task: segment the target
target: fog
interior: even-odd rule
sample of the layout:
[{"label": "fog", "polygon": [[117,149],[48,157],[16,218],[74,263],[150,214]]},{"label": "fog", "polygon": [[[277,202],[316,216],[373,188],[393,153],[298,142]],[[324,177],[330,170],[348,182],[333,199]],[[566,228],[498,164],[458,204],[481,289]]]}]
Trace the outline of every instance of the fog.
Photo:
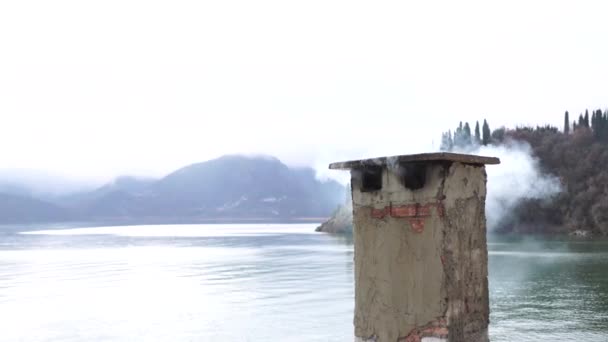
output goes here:
[{"label": "fog", "polygon": [[[607,108],[608,49],[601,43],[608,34],[604,21],[605,2],[513,1],[503,5],[481,1],[382,2],[375,4],[338,0],[301,3],[266,0],[253,3],[242,1],[165,3],[131,0],[96,3],[65,0],[54,2],[36,0],[0,2],[0,112],[2,116],[0,127],[0,169],[32,170],[45,176],[19,180],[51,193],[101,185],[120,175],[160,177],[186,165],[233,153],[274,155],[290,166],[313,166],[321,177],[333,177],[345,182],[344,174],[329,176],[326,165],[338,160],[433,151],[439,147],[439,132],[458,120],[488,119],[491,128],[521,124],[561,124],[563,112],[568,109],[573,116],[587,108]],[[489,209],[498,217],[521,198],[546,193],[531,186],[546,183],[525,150],[521,153],[487,150],[479,152],[503,157],[503,166],[489,169],[490,185]],[[527,185],[500,182],[501,178],[534,180]],[[22,172],[11,172],[8,180]],[[518,193],[502,195],[509,189]]]},{"label": "fog", "polygon": [[83,191],[89,191],[103,184],[102,182],[89,179],[86,177],[70,177],[56,173],[42,170],[22,169],[0,169],[0,193],[4,192],[32,196],[42,198],[53,197]]},{"label": "fog", "polygon": [[[588,108],[607,108],[608,50],[603,42],[608,33],[605,23],[606,3],[601,1],[570,2],[549,0],[491,3],[484,1],[362,2],[338,0],[297,2],[266,0],[251,2],[241,0],[164,2],[135,0],[96,2],[27,0],[0,2],[0,147],[0,167],[51,171],[71,178],[86,177],[100,182],[125,173],[159,177],[179,167],[231,153],[266,153],[292,165],[311,165],[324,154],[351,157],[415,152],[411,147],[428,142],[450,122],[485,117],[492,127],[548,123],[560,125],[565,109],[574,115]],[[391,151],[368,149],[376,144],[394,147]]]}]

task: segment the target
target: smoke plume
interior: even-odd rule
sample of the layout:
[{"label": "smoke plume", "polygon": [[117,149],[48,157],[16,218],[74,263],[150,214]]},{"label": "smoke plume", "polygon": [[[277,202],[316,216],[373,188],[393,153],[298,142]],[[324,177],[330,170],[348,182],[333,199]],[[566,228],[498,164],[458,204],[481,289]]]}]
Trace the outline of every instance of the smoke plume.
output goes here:
[{"label": "smoke plume", "polygon": [[518,203],[525,199],[549,200],[561,191],[561,186],[558,177],[542,172],[537,158],[533,156],[532,149],[527,143],[513,141],[509,141],[499,146],[481,146],[467,153],[497,157],[502,161],[500,165],[491,165],[486,167],[488,177],[486,205],[487,226],[489,230],[493,230],[501,221],[509,219]]},{"label": "smoke plume", "polygon": [[[452,152],[473,154],[500,158],[502,164],[496,165],[490,165],[486,167],[488,178],[486,204],[487,227],[490,232],[497,227],[499,223],[507,221],[513,214],[515,208],[522,200],[529,199],[549,200],[561,191],[561,186],[558,178],[552,175],[543,173],[540,167],[538,159],[534,156],[531,148],[527,143],[515,141],[508,141],[498,146],[491,145],[471,147],[466,150],[456,150]],[[317,174],[320,179],[332,178],[345,184],[350,180],[348,171],[327,171],[327,165],[331,159],[323,158],[322,162],[316,163]],[[347,157],[335,157],[330,161],[338,161],[350,159]],[[368,156],[365,158],[382,156],[382,154]]]}]

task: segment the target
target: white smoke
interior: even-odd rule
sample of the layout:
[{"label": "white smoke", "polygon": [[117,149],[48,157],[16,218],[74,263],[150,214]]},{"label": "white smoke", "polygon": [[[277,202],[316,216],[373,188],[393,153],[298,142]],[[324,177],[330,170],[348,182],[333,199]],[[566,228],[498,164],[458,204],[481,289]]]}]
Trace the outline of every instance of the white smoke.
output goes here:
[{"label": "white smoke", "polygon": [[519,202],[525,199],[550,199],[561,191],[561,185],[557,177],[542,172],[537,158],[533,156],[532,148],[525,142],[509,141],[499,146],[482,146],[467,153],[501,158],[501,165],[488,165],[486,169],[488,177],[486,205],[487,224],[489,230],[494,229],[503,220],[508,219]]},{"label": "white smoke", "polygon": [[[523,200],[532,199],[549,200],[561,191],[561,185],[557,177],[542,172],[537,158],[533,156],[533,151],[526,142],[508,141],[498,146],[491,145],[474,147],[464,150],[455,150],[454,153],[465,153],[493,157],[498,157],[502,162],[498,165],[490,165],[486,166],[488,178],[486,204],[487,227],[490,231],[494,229],[504,220],[508,220],[516,206]],[[320,158],[315,165],[318,178],[323,179],[332,178],[344,184],[350,180],[350,172],[342,171],[328,170],[328,164],[332,162],[358,158],[339,157],[334,155],[328,158]],[[365,158],[382,156],[382,153],[365,157]],[[422,150],[416,153],[426,152]]]}]

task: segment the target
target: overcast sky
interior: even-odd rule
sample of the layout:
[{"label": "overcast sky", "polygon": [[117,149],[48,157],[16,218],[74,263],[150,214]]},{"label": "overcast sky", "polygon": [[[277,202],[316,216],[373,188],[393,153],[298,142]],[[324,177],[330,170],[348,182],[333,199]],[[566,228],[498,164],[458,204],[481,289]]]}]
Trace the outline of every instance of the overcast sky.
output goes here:
[{"label": "overcast sky", "polygon": [[440,132],[456,126],[460,120],[488,119],[492,128],[502,125],[561,123],[565,109],[577,115],[587,107],[608,109],[608,5],[603,1],[447,1],[443,2],[425,1],[217,1],[47,1],[9,0],[0,3],[0,167],[42,169],[82,177],[104,178],[123,173],[161,175],[183,165],[231,153],[261,153],[275,155],[291,165],[320,165],[335,159],[426,151],[438,147]]}]

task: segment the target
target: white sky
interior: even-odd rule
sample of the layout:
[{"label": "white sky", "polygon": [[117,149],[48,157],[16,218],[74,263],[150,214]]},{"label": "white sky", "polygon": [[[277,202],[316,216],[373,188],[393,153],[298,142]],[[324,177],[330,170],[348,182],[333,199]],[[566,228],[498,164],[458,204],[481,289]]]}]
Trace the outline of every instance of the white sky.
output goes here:
[{"label": "white sky", "polygon": [[175,1],[54,1],[0,0],[0,168],[33,168],[98,179],[125,173],[160,175],[184,165],[230,153],[261,153],[275,155],[291,165],[322,165],[335,159],[426,151],[438,145],[440,132],[455,127],[459,120],[488,119],[492,128],[503,125],[552,123],[561,127],[564,110],[576,115],[587,107],[608,109],[608,26],[606,22],[608,3],[585,1],[393,1]]}]

